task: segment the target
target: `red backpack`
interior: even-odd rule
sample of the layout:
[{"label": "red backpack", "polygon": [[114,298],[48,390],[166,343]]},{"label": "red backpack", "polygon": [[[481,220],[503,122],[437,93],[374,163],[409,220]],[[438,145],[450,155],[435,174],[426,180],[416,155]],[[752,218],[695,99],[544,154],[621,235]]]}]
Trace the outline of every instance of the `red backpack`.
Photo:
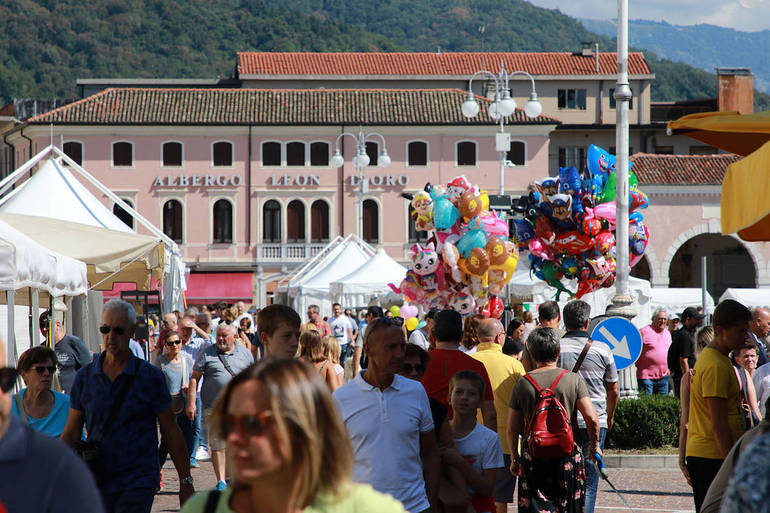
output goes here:
[{"label": "red backpack", "polygon": [[525,441],[528,445],[533,458],[540,460],[550,460],[563,458],[572,454],[575,443],[570,419],[565,408],[555,395],[554,391],[559,382],[568,371],[563,369],[549,388],[541,388],[533,378],[528,374],[524,376],[532,385],[538,393],[538,400],[525,432]]}]

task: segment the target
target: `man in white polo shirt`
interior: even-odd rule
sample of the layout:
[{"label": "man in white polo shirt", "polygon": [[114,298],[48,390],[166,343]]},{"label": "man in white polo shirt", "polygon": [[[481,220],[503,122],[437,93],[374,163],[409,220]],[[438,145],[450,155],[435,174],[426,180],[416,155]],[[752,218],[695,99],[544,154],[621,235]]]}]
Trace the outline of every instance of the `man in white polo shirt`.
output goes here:
[{"label": "man in white polo shirt", "polygon": [[355,457],[354,481],[369,484],[378,491],[389,494],[399,500],[410,513],[437,511],[436,507],[440,472],[440,458],[427,394],[419,383],[395,374],[401,369],[404,358],[405,337],[397,321],[382,318],[374,320],[368,325],[364,341],[364,350],[369,360],[368,368],[333,394],[350,435]]}]

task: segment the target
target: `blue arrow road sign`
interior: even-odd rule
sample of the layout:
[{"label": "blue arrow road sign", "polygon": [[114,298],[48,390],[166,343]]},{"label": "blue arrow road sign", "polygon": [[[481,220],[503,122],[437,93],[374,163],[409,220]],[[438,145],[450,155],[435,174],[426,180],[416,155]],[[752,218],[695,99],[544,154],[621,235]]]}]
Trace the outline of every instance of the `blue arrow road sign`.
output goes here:
[{"label": "blue arrow road sign", "polygon": [[620,370],[630,366],[637,360],[640,355],[642,347],[642,341],[640,333],[634,325],[629,321],[620,317],[611,317],[602,321],[596,326],[590,336],[594,341],[603,343],[610,349],[614,357],[617,369]]}]

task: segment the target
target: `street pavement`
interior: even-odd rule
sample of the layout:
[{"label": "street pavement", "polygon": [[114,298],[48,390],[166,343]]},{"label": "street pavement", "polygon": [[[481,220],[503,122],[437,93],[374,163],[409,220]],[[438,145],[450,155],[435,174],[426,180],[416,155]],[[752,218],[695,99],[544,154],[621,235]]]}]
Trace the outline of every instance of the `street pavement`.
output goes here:
[{"label": "street pavement", "polygon": [[[694,513],[692,493],[680,471],[671,469],[609,469],[609,478],[635,512],[658,513]],[[154,513],[179,512],[178,494],[178,479],[170,458],[163,469],[164,489],[156,496],[152,511]],[[606,482],[602,480],[598,491],[596,513],[626,513],[630,511]],[[196,490],[202,490],[212,487],[216,484],[212,467],[210,462],[200,462],[201,469],[192,469]],[[518,509],[512,504],[508,512],[515,513]]]}]

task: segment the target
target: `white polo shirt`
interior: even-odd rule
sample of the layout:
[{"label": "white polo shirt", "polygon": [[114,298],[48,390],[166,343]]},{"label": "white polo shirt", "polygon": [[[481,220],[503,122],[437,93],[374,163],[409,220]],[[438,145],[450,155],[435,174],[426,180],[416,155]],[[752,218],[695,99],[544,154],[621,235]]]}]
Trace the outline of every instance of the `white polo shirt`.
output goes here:
[{"label": "white polo shirt", "polygon": [[422,385],[418,382],[396,375],[391,385],[383,391],[369,384],[358,374],[352,381],[335,391],[333,395],[350,435],[355,458],[353,479],[357,482],[369,484],[378,491],[391,495],[403,503],[406,510],[412,513],[420,512],[430,507],[426,493],[420,451],[420,435],[431,432],[434,428],[428,397]]}]

